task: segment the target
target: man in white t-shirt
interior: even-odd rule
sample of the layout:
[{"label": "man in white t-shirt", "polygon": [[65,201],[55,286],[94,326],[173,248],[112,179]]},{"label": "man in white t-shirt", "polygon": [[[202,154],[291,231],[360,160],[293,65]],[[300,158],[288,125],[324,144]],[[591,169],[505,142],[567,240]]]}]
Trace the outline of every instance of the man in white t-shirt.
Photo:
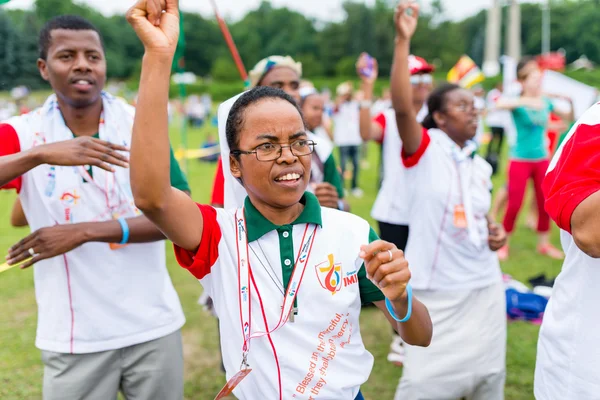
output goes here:
[{"label": "man in white t-shirt", "polygon": [[572,129],[555,155],[543,184],[547,211],[561,229],[561,240],[566,256],[562,270],[556,279],[551,298],[546,309],[538,343],[535,377],[535,395],[538,400],[587,399],[598,399],[600,395],[600,348],[598,344],[598,333],[600,329],[600,318],[597,307],[600,302],[600,237],[598,233],[600,225],[600,119],[600,102],[589,109]]},{"label": "man in white t-shirt", "polygon": [[9,249],[8,262],[11,266],[24,261],[23,268],[33,265],[38,315],[36,346],[41,349],[44,366],[43,399],[115,399],[120,389],[127,398],[166,400],[183,399],[183,356],[180,329],[186,320],[166,268],[164,236],[134,205],[129,179],[127,149],[131,142],[134,108],[102,91],[106,77],[106,61],[100,33],[88,21],[76,16],[60,16],[49,21],[40,33],[40,57],[38,64],[42,77],[49,82],[55,92],[42,107],[28,114],[10,119],[0,125],[0,189],[17,189],[24,213],[33,233]]}]

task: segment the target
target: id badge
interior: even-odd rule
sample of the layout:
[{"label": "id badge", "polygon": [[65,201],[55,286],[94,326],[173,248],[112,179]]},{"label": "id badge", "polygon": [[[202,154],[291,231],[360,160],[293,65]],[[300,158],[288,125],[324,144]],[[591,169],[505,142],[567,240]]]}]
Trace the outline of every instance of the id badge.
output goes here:
[{"label": "id badge", "polygon": [[230,379],[221,390],[217,395],[214,400],[219,400],[224,398],[230,395],[233,391],[250,373],[253,369],[247,368],[241,370]]},{"label": "id badge", "polygon": [[468,226],[465,210],[463,205],[456,205],[454,209],[454,213],[453,217],[454,225],[457,228],[462,229],[466,229]]}]

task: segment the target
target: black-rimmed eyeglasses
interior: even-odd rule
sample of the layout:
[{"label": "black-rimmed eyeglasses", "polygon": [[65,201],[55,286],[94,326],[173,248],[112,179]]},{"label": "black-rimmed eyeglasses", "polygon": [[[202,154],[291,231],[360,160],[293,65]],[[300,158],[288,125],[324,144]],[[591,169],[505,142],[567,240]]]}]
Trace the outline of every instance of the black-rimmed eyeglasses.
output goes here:
[{"label": "black-rimmed eyeglasses", "polygon": [[275,143],[265,143],[258,146],[252,151],[234,150],[230,151],[232,155],[251,154],[255,154],[258,161],[272,161],[281,157],[283,148],[290,148],[290,150],[293,155],[298,157],[310,155],[314,152],[314,146],[317,144],[310,140],[297,140],[288,145],[283,145]]}]

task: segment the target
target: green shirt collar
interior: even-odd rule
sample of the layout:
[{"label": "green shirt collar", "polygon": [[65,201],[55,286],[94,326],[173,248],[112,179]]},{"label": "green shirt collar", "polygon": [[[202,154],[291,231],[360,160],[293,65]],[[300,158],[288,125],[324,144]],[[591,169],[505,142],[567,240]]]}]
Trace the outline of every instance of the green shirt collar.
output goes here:
[{"label": "green shirt collar", "polygon": [[[245,214],[248,231],[248,242],[256,241],[269,232],[280,228],[268,220],[258,211],[247,196],[245,200]],[[322,226],[321,207],[316,197],[311,192],[306,192],[300,200],[305,206],[303,211],[297,219],[291,223],[291,225],[300,224],[314,224]]]}]

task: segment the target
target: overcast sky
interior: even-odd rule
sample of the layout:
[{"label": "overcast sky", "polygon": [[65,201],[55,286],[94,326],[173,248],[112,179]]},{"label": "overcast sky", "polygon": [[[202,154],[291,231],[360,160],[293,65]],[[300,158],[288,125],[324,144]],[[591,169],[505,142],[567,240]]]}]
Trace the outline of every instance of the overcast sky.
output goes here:
[{"label": "overcast sky", "polygon": [[[324,20],[338,20],[342,17],[341,6],[342,0],[270,0],[274,6],[285,6],[299,11],[307,15]],[[476,13],[481,9],[489,6],[493,0],[442,0],[448,16],[453,19],[461,19]],[[249,10],[257,7],[261,0],[216,0],[217,4],[222,15],[228,18],[238,19]],[[132,5],[135,0],[75,0],[76,2],[88,4],[108,15],[116,13],[124,13],[128,7]],[[205,15],[210,15],[212,11],[209,0],[180,0],[180,4],[183,10],[200,12]],[[29,8],[35,0],[11,0],[9,4],[10,8]],[[426,7],[432,0],[420,0]],[[361,0],[372,4],[375,0]],[[529,2],[539,2],[542,0],[529,0]]]}]

